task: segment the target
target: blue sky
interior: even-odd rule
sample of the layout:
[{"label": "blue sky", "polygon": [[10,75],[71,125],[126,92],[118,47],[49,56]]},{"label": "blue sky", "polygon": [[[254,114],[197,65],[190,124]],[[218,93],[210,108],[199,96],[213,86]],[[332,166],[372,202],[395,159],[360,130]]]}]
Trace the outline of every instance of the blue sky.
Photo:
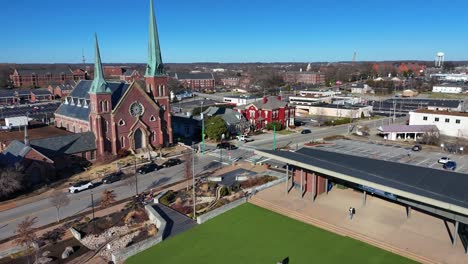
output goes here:
[{"label": "blue sky", "polygon": [[[468,1],[403,0],[385,1],[290,0],[286,1],[248,0],[154,0],[164,62],[273,62],[280,61],[297,62],[334,61],[351,60],[355,50],[358,60],[433,60],[437,51],[445,51],[447,60],[468,60],[468,20],[466,14]],[[0,62],[31,63],[37,62],[50,63],[80,63],[83,48],[88,62],[93,61],[93,33],[98,32],[102,59],[106,63],[146,62],[149,0],[15,0],[2,2],[0,19],[3,26],[0,30]]]}]

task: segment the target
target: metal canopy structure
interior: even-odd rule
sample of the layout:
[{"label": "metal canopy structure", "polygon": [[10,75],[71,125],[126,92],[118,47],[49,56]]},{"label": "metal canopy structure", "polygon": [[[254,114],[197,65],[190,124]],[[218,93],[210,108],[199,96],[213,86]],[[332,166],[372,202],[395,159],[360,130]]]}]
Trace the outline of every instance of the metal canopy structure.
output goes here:
[{"label": "metal canopy structure", "polygon": [[415,208],[418,203],[424,210],[431,208],[430,212],[468,224],[468,193],[467,189],[468,183],[468,175],[459,173],[420,167],[411,165],[366,158],[309,148],[303,148],[296,152],[272,150],[256,150],[256,154],[319,173],[348,182],[365,186],[393,194],[400,197],[399,201],[412,201]]}]

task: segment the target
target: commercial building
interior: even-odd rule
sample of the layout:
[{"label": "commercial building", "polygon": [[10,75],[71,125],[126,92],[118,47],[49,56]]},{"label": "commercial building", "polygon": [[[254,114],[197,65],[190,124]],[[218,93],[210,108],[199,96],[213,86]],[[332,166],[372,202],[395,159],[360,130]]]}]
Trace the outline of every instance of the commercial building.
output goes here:
[{"label": "commercial building", "polygon": [[447,93],[458,94],[466,91],[468,88],[467,86],[463,86],[454,84],[441,84],[439,85],[434,85],[432,91],[434,93]]},{"label": "commercial building", "polygon": [[283,74],[283,78],[286,83],[299,84],[324,84],[325,82],[325,74],[318,72],[314,72],[300,71],[298,72],[287,72]]},{"label": "commercial building", "polygon": [[459,137],[468,138],[468,113],[464,112],[457,112],[437,110],[419,109],[420,110],[413,111],[409,113],[410,118],[409,121],[409,125],[435,125],[439,131],[441,135],[449,136],[454,137]]},{"label": "commercial building", "polygon": [[172,127],[168,83],[168,79],[162,59],[153,7],[153,1],[151,1],[149,32],[149,53],[144,82],[136,81],[131,84],[120,82],[109,82],[105,80],[100,55],[97,37],[95,43],[94,81],[81,80],[56,111],[55,116],[55,126],[64,128],[74,133],[92,132],[95,138],[96,159],[109,154],[115,155],[122,150],[129,150],[135,152],[149,150],[159,147],[167,146],[172,143]]},{"label": "commercial building", "polygon": [[373,111],[373,107],[364,105],[357,104],[353,105],[331,104],[319,104],[315,105],[296,105],[297,111],[305,111],[308,115],[323,116],[333,117],[340,118],[350,118],[357,119],[363,117],[370,117]]},{"label": "commercial building", "polygon": [[223,102],[225,103],[232,104],[237,106],[240,105],[244,105],[256,102],[257,101],[262,100],[262,98],[255,97],[249,96],[244,96],[240,95],[242,96],[227,96],[223,97]]},{"label": "commercial building", "polygon": [[379,134],[383,136],[384,139],[389,140],[411,140],[416,141],[424,136],[424,134],[432,134],[438,138],[439,131],[435,125],[400,125],[394,124],[392,125],[382,126],[378,128]]},{"label": "commercial building", "polygon": [[454,82],[468,82],[468,74],[431,74],[430,77],[441,81]]}]

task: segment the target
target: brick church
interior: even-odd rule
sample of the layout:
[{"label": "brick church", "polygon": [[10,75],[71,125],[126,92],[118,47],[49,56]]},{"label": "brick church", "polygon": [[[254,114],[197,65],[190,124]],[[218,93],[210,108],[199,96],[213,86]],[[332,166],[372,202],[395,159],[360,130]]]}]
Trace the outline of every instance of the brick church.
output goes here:
[{"label": "brick church", "polygon": [[144,80],[135,81],[130,84],[122,82],[111,82],[105,80],[100,54],[97,35],[95,41],[95,53],[94,80],[81,80],[56,111],[55,116],[55,125],[74,133],[82,133],[90,131],[95,135],[96,150],[86,159],[91,160],[102,157],[106,154],[116,155],[120,150],[129,150],[133,152],[144,151],[166,146],[172,143],[172,134],[168,79],[162,59],[153,4],[151,0],[150,5],[149,40],[149,54]]}]

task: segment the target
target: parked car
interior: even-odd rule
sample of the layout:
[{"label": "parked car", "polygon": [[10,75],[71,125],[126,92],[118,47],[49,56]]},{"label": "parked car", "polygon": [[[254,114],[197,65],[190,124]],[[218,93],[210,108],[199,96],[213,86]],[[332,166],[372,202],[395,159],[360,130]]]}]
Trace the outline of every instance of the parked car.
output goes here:
[{"label": "parked car", "polygon": [[301,134],[309,134],[313,132],[309,129],[305,129],[301,131]]},{"label": "parked car", "polygon": [[222,149],[231,150],[236,149],[236,146],[231,144],[227,142],[225,142],[217,144],[217,149]]},{"label": "parked car", "polygon": [[238,141],[243,141],[247,143],[248,142],[254,141],[253,139],[248,136],[244,135],[240,135],[242,136],[237,136]]},{"label": "parked car", "polygon": [[415,145],[412,147],[412,151],[421,151],[422,149],[421,145]]},{"label": "parked car", "polygon": [[93,187],[93,183],[89,181],[82,181],[75,183],[73,186],[69,187],[69,192],[72,193],[80,192],[81,191],[92,188]]},{"label": "parked car", "polygon": [[144,174],[155,171],[160,169],[158,165],[152,162],[153,163],[146,164],[139,168],[138,171],[139,174]]},{"label": "parked car", "polygon": [[450,161],[446,162],[443,166],[443,168],[447,170],[451,170],[454,171],[456,169],[457,165],[455,161]]},{"label": "parked car", "polygon": [[163,167],[168,168],[166,167],[171,167],[182,163],[182,161],[180,159],[176,158],[172,158],[168,160],[163,164]]},{"label": "parked car", "polygon": [[119,171],[120,172],[115,172],[108,175],[102,179],[102,182],[105,184],[110,184],[114,182],[119,181],[123,178],[124,175],[123,172]]},{"label": "parked car", "polygon": [[446,157],[443,157],[439,159],[438,162],[439,163],[445,164],[450,161],[450,158]]}]

